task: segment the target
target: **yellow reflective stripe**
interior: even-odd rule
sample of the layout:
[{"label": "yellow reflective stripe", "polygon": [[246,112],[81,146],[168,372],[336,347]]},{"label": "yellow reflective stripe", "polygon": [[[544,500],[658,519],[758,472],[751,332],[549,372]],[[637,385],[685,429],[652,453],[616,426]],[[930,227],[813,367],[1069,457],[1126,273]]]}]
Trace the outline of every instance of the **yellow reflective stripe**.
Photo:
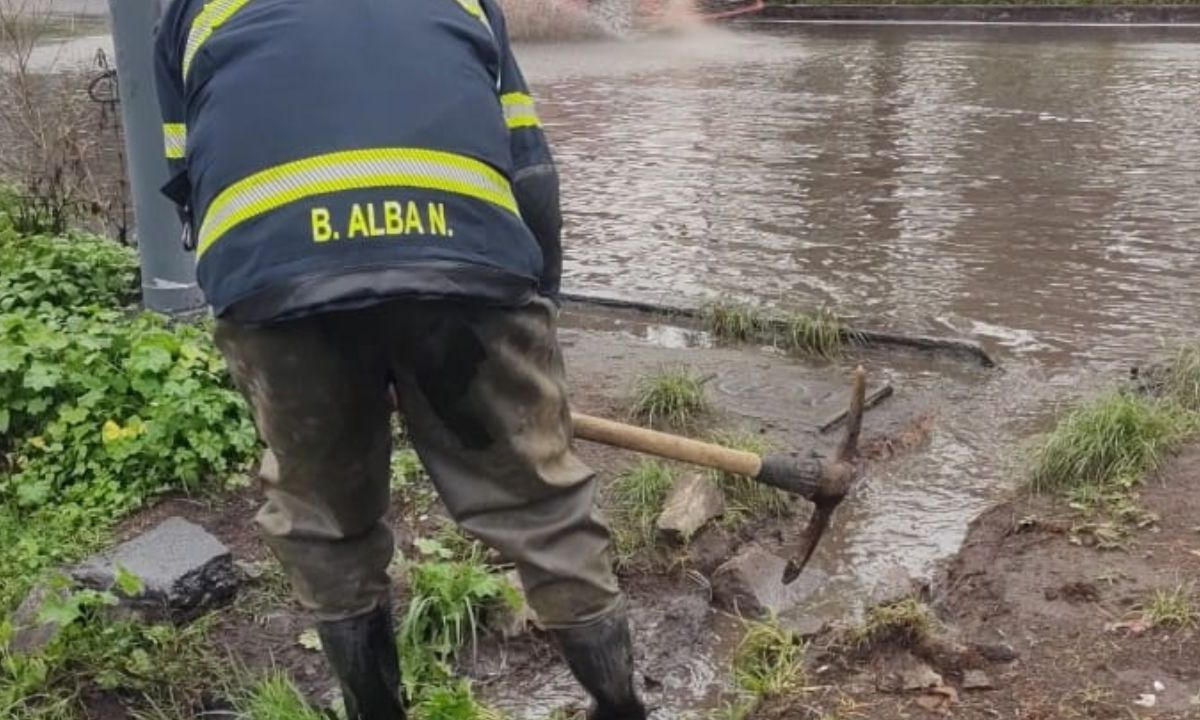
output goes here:
[{"label": "yellow reflective stripe", "polygon": [[489,34],[493,34],[492,27],[479,1],[480,0],[457,0],[458,4],[467,12],[482,22],[488,30]]},{"label": "yellow reflective stripe", "polygon": [[529,94],[517,92],[502,94],[500,99],[508,129],[514,129],[532,127],[540,127],[541,123],[536,111],[533,98]]},{"label": "yellow reflective stripe", "polygon": [[218,195],[208,209],[200,229],[197,250],[199,256],[237,225],[296,201],[317,195],[352,190],[391,187],[402,187],[445,191],[489,202],[519,216],[517,204],[508,180],[488,165],[465,156],[439,151],[415,148],[380,148],[338,152],[299,160],[262,171],[233,184]]},{"label": "yellow reflective stripe", "polygon": [[182,62],[182,76],[186,81],[193,61],[201,46],[206,42],[216,29],[226,22],[250,0],[210,0],[197,15],[193,21],[189,33]]},{"label": "yellow reflective stripe", "polygon": [[163,123],[163,131],[165,155],[169,159],[181,159],[185,157],[186,144],[187,138],[187,128],[185,124],[179,123]]}]

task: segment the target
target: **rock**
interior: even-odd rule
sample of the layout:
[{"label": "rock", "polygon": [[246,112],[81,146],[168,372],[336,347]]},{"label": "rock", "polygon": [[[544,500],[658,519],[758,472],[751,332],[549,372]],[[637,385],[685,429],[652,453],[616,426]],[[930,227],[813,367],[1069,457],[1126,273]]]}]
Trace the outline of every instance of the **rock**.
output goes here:
[{"label": "rock", "polygon": [[724,495],[715,480],[705,475],[691,474],[682,478],[675,483],[664,504],[664,508],[657,521],[657,525],[660,530],[680,537],[686,541],[711,520],[723,514],[725,510],[725,500]]},{"label": "rock", "polygon": [[903,600],[920,591],[920,583],[914,579],[906,568],[898,564],[887,567],[874,585],[868,597],[868,607],[877,607],[891,605]]},{"label": "rock", "polygon": [[783,623],[786,628],[794,633],[802,639],[809,639],[821,634],[830,624],[825,619],[812,615],[806,615],[796,618],[788,618]]},{"label": "rock", "polygon": [[238,572],[229,549],[201,527],[178,517],[171,517],[152,529],[108,551],[88,559],[70,571],[76,582],[87,587],[105,590],[113,587],[119,567],[136,576],[142,582],[142,591],[133,598],[121,598],[124,605],[151,619],[188,619],[232,599],[237,590]]},{"label": "rock", "polygon": [[962,686],[964,690],[989,690],[995,687],[989,676],[981,670],[965,670],[963,678]]},{"label": "rock", "polygon": [[1003,663],[1012,662],[1018,659],[1019,655],[1012,645],[1004,642],[996,642],[994,643],[977,643],[974,647],[984,658],[992,662]]},{"label": "rock", "polygon": [[732,612],[749,616],[758,616],[783,613],[811,597],[825,583],[826,575],[815,568],[808,568],[791,586],[781,583],[787,561],[753,542],[715,571],[711,579],[714,602]]},{"label": "rock", "polygon": [[520,593],[522,601],[521,609],[513,610],[507,609],[497,615],[491,624],[506,640],[518,637],[528,632],[531,627],[541,627],[536,613],[528,604],[519,574],[514,570],[508,572],[504,578]]},{"label": "rock", "polygon": [[13,633],[7,649],[16,656],[34,655],[46,648],[57,636],[60,628],[57,622],[39,622],[39,615],[46,600],[56,593],[64,600],[67,590],[55,590],[45,584],[35,586],[24,599],[11,618]]},{"label": "rock", "polygon": [[909,653],[903,652],[885,658],[882,666],[877,673],[876,686],[879,691],[887,693],[901,693],[922,691],[943,687],[943,678],[929,666]]},{"label": "rock", "polygon": [[1154,708],[1157,704],[1157,695],[1148,693],[1146,694],[1141,694],[1138,698],[1133,701],[1133,704],[1145,708]]}]

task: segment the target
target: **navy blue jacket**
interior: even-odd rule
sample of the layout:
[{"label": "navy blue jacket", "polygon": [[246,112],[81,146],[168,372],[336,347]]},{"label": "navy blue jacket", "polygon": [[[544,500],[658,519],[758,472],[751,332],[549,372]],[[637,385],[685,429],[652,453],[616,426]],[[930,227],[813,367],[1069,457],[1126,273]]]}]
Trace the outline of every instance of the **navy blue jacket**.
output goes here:
[{"label": "navy blue jacket", "polygon": [[217,315],[248,322],[265,322],[330,310],[363,306],[396,296],[463,299],[510,305],[526,303],[535,292],[556,295],[561,262],[557,174],[533,102],[509,44],[502,13],[493,0],[173,0],[161,20],[156,43],[158,91],[164,122],[164,148],[173,172],[164,192],[181,207],[197,252],[199,282]]}]

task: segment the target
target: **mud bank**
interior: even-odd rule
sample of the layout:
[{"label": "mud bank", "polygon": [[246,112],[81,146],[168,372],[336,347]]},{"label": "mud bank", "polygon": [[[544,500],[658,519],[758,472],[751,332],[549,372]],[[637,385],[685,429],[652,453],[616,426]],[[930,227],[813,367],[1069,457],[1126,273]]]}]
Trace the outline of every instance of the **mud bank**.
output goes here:
[{"label": "mud bank", "polygon": [[866,22],[1042,24],[1177,25],[1200,25],[1200,5],[899,5],[837,4],[823,5],[785,4],[768,6],[751,18],[735,21],[740,23],[779,22]]},{"label": "mud bank", "polygon": [[[1114,546],[1098,540],[1095,527],[1066,504],[1022,495],[992,507],[972,522],[964,545],[936,577],[926,599],[937,614],[939,628],[933,637],[912,642],[886,642],[865,651],[848,645],[835,631],[815,641],[810,651],[811,689],[801,696],[769,702],[751,717],[813,719],[833,716],[878,719],[948,715],[970,719],[1057,720],[1135,718],[1200,718],[1200,639],[1195,624],[1195,577],[1200,565],[1196,519],[1200,506],[1200,447],[1193,446],[1176,456],[1141,492],[1140,505],[1152,518],[1143,529]],[[1153,622],[1156,598],[1176,597],[1183,622]],[[897,688],[896,677],[929,679]]]}]

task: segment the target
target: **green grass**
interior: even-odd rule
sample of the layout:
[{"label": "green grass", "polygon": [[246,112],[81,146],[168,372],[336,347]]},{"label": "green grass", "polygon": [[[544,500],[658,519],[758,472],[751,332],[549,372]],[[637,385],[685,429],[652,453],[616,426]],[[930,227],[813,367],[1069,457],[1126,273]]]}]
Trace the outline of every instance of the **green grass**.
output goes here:
[{"label": "green grass", "polygon": [[907,646],[919,643],[932,635],[935,627],[935,621],[928,607],[915,598],[907,598],[895,603],[874,607],[869,609],[862,623],[850,630],[849,637],[852,643],[861,648],[869,647],[888,642],[900,643]]},{"label": "green grass", "polygon": [[1196,626],[1200,616],[1194,601],[1194,586],[1190,584],[1181,584],[1170,588],[1161,588],[1154,591],[1144,605],[1142,611],[1144,620],[1153,627],[1191,628]]},{"label": "green grass", "polygon": [[700,417],[711,410],[702,378],[685,366],[663,366],[651,374],[639,378],[635,383],[633,400],[630,413],[632,417],[650,427],[664,427],[682,429],[694,427]]},{"label": "green grass", "polygon": [[788,694],[802,690],[805,685],[806,677],[803,663],[805,646],[797,635],[781,626],[777,620],[771,620],[746,623],[745,633],[735,652],[734,659],[734,678],[738,688],[757,700]]},{"label": "green grass", "polygon": [[811,313],[791,313],[775,319],[753,306],[732,302],[720,301],[706,305],[702,311],[702,322],[706,330],[719,339],[729,342],[767,342],[793,353],[827,359],[839,356],[853,339],[853,333],[835,313],[825,307]]},{"label": "green grass", "polygon": [[[736,525],[751,517],[778,516],[788,513],[792,508],[793,500],[787,493],[755,481],[754,479],[717,471],[711,471],[725,495],[726,502],[725,523]],[[712,441],[723,446],[764,456],[773,449],[773,444],[764,436],[747,432],[736,431],[715,433]]]},{"label": "green grass", "polygon": [[238,712],[238,720],[325,720],[325,716],[309,704],[287,675],[278,670],[267,675],[245,691],[235,704]]},{"label": "green grass", "polygon": [[1200,346],[1186,346],[1177,350],[1168,365],[1165,385],[1162,392],[1168,401],[1173,402],[1186,411],[1195,413],[1200,412]]},{"label": "green grass", "polygon": [[619,560],[625,561],[654,544],[656,533],[656,521],[674,481],[674,476],[670,467],[664,463],[656,460],[644,459],[618,476],[610,487],[609,494],[611,506],[609,512],[613,526],[614,542]]},{"label": "green grass", "polygon": [[1029,487],[1036,493],[1068,495],[1090,491],[1129,490],[1160,465],[1168,453],[1190,434],[1195,426],[1195,418],[1172,403],[1118,390],[1101,396],[1072,409],[1033,449],[1029,474]]}]

